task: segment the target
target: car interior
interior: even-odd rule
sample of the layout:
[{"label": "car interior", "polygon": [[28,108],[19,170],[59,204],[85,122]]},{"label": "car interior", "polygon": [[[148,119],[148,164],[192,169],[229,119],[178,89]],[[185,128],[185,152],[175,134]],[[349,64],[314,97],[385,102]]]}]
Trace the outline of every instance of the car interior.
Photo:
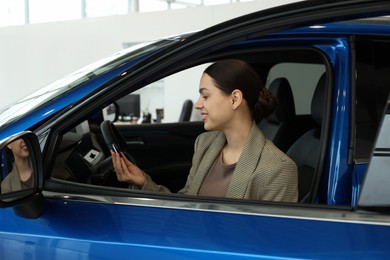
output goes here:
[{"label": "car interior", "polygon": [[[130,98],[124,97],[114,100],[104,109],[99,109],[85,119],[75,122],[74,127],[63,133],[55,155],[55,161],[51,176],[51,179],[86,185],[127,189],[129,185],[118,181],[112,166],[110,151],[113,142],[117,143],[120,149],[130,156],[138,166],[151,176],[156,183],[166,186],[174,194],[184,186],[191,166],[195,138],[205,130],[193,107],[198,97],[198,81],[192,82],[183,88],[182,83],[178,83],[182,89],[173,91],[196,93],[191,96],[182,95],[183,99],[179,100],[180,93],[170,92],[169,87],[175,83],[170,83],[175,76],[180,77],[181,70],[169,76],[169,80],[162,79],[128,95],[140,95],[141,104],[136,105],[135,116],[122,113],[128,107],[134,106]],[[278,99],[278,109],[269,117],[256,122],[265,135],[296,162],[299,170],[299,202],[307,202],[314,183],[320,171],[317,167],[320,160],[321,126],[324,100],[318,100],[318,96],[324,93],[326,72],[324,57],[320,52],[306,48],[285,49],[284,48],[227,53],[204,62],[194,64],[193,68],[209,64],[214,60],[225,58],[236,58],[244,60],[253,66],[264,80],[265,84]],[[175,102],[171,102],[175,108],[153,107],[150,103],[158,103],[155,98],[163,98],[174,94]],[[194,78],[199,80],[202,70],[197,69]],[[193,69],[189,67],[186,71]],[[144,115],[149,114],[149,118]]]}]

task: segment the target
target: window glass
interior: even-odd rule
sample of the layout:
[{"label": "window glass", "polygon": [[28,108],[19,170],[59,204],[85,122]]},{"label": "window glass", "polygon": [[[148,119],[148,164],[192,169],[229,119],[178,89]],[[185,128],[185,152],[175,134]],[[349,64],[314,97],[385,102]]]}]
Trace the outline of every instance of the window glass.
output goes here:
[{"label": "window glass", "polygon": [[170,5],[170,9],[182,9],[190,7],[189,5],[185,4],[175,3],[171,3]]},{"label": "window glass", "polygon": [[182,0],[180,1],[176,1],[181,3],[183,4],[192,5],[200,5],[202,4],[202,0]]},{"label": "window glass", "polygon": [[25,1],[23,0],[3,0],[1,1],[0,2],[0,26],[20,25],[25,23]]},{"label": "window glass", "polygon": [[387,99],[390,87],[390,79],[388,75],[390,74],[390,66],[388,59],[390,52],[390,40],[357,40],[356,45],[356,114],[355,118],[356,122],[355,136],[356,140],[355,155],[355,159],[365,159],[369,158],[372,150]]},{"label": "window glass", "polygon": [[[103,59],[99,60],[76,71],[42,88],[16,103],[0,109],[0,125],[6,124],[19,117],[25,115],[48,100],[56,98],[84,82],[104,73],[113,68],[121,66],[127,61],[143,55],[162,46],[165,46],[172,43],[172,42],[168,40],[166,41],[160,41],[155,43],[151,42],[148,42],[131,47]],[[123,60],[123,56],[127,56]],[[17,109],[18,113],[14,113]],[[20,109],[24,107],[27,109]]]},{"label": "window glass", "polygon": [[144,1],[139,1],[139,12],[148,12],[161,11],[168,10],[168,3],[164,1],[156,0],[142,0]]},{"label": "window glass", "polygon": [[299,115],[311,114],[311,99],[318,81],[321,76],[325,71],[325,66],[322,64],[291,63],[279,63],[272,67],[268,75],[266,84],[267,86],[275,79],[281,77],[286,77],[290,84],[293,94],[295,100],[295,104],[296,114]]},{"label": "window glass", "polygon": [[[188,69],[172,75],[155,82],[139,90],[134,92],[118,101],[119,109],[120,113],[119,118],[120,121],[131,121],[134,123],[141,123],[144,116],[150,114],[150,121],[153,123],[171,123],[178,122],[181,116],[183,106],[187,100],[192,100],[192,109],[190,117],[190,121],[199,121],[201,120],[200,116],[193,107],[199,96],[198,90],[201,74],[208,64],[202,65]],[[139,100],[135,97],[139,94]]]},{"label": "window glass", "polygon": [[232,1],[230,0],[204,0],[204,5],[215,5],[224,4],[228,4]]},{"label": "window glass", "polygon": [[129,9],[129,5],[128,7],[129,1],[127,0],[86,0],[85,5],[86,3],[86,7],[85,14],[86,12],[86,17],[96,17],[114,15],[120,15],[127,14]]},{"label": "window glass", "polygon": [[[198,91],[199,81],[202,73],[209,64],[203,64],[203,65],[191,68],[162,79],[132,93],[140,96],[139,106],[136,110],[135,114],[132,112],[123,112],[125,116],[118,119],[126,121],[132,120],[134,122],[141,123],[144,115],[150,114],[151,123],[169,123],[178,122],[181,114],[183,106],[186,100],[191,100],[194,105],[197,100],[199,95]],[[325,71],[325,66],[321,64],[293,63],[279,63],[271,68],[267,78],[267,86],[275,79],[279,77],[283,77],[287,78],[291,86],[294,96],[297,115],[306,115],[311,114],[311,101],[315,88],[320,77]],[[199,114],[193,107],[191,115],[190,121],[200,121],[201,119]]]},{"label": "window glass", "polygon": [[[202,72],[208,64],[203,64],[179,72],[156,81],[134,92],[124,95],[103,110],[103,114],[98,111],[85,121],[77,125],[66,128],[54,161],[54,167],[51,178],[81,183],[87,183],[95,185],[125,188],[129,187],[128,183],[118,181],[113,169],[109,151],[110,147],[106,144],[102,135],[102,120],[111,120],[118,129],[126,143],[123,147],[127,147],[129,155],[133,157],[138,165],[156,182],[169,188],[172,192],[176,192],[183,187],[190,169],[195,140],[198,135],[205,131],[203,123],[200,119],[200,114],[194,110],[193,105],[199,97],[199,83]],[[190,119],[189,123],[171,124],[180,122],[181,114],[184,103],[189,100],[192,102]]]},{"label": "window glass", "polygon": [[41,23],[48,22],[69,20],[76,19],[80,19],[82,15],[81,10],[81,0],[30,0],[29,5],[30,13],[29,15],[30,19],[30,23]]}]

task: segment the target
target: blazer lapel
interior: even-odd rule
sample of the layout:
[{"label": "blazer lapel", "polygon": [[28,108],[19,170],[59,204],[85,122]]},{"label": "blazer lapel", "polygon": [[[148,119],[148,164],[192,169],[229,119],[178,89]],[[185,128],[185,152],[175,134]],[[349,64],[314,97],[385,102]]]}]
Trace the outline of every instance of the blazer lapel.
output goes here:
[{"label": "blazer lapel", "polygon": [[256,169],[261,156],[262,151],[265,144],[265,137],[258,128],[254,121],[246,143],[237,164],[227,191],[226,197],[235,198],[244,198],[249,183],[252,177],[252,174]]},{"label": "blazer lapel", "polygon": [[222,132],[220,132],[215,138],[211,144],[209,149],[206,151],[197,170],[196,176],[197,177],[192,180],[192,182],[187,191],[188,196],[189,195],[197,195],[201,185],[202,184],[204,179],[208,173],[212,165],[217,157],[221,151],[226,142],[226,138]]}]

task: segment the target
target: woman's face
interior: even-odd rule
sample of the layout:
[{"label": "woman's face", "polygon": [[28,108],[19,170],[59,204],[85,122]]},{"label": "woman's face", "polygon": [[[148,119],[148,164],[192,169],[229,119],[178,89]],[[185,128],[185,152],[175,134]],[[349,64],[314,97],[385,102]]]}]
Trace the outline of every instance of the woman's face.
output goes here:
[{"label": "woman's face", "polygon": [[23,159],[28,158],[29,154],[29,153],[28,149],[23,139],[21,138],[14,141],[7,146],[12,152],[14,155],[14,157],[17,157]]},{"label": "woman's face", "polygon": [[207,130],[222,130],[226,129],[231,118],[232,108],[232,100],[230,95],[227,95],[215,86],[213,79],[207,74],[204,72],[200,80],[199,90],[200,96],[198,100],[195,104],[195,108],[199,110],[201,114],[202,121],[204,122],[204,128]]}]

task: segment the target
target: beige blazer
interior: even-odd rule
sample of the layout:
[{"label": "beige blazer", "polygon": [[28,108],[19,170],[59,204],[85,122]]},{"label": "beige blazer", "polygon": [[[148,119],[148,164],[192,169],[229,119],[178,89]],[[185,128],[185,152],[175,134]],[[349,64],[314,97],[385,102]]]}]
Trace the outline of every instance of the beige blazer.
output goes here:
[{"label": "beige blazer", "polygon": [[[233,173],[232,178],[227,191],[226,197],[232,198],[274,201],[293,202],[297,202],[298,194],[297,168],[294,162],[265,137],[254,122],[249,135],[249,136]],[[200,187],[210,168],[226,143],[226,139],[222,131],[212,131],[201,134],[197,139],[195,143],[195,151],[192,162],[192,166],[185,187],[178,192],[190,195],[197,195]],[[169,192],[168,188],[155,184],[147,174],[146,181],[143,189],[152,191]]]},{"label": "beige blazer", "polygon": [[22,190],[22,187],[18,171],[17,170],[15,165],[13,165],[13,169],[12,170],[5,178],[1,183],[1,193],[7,193],[15,191]]}]

